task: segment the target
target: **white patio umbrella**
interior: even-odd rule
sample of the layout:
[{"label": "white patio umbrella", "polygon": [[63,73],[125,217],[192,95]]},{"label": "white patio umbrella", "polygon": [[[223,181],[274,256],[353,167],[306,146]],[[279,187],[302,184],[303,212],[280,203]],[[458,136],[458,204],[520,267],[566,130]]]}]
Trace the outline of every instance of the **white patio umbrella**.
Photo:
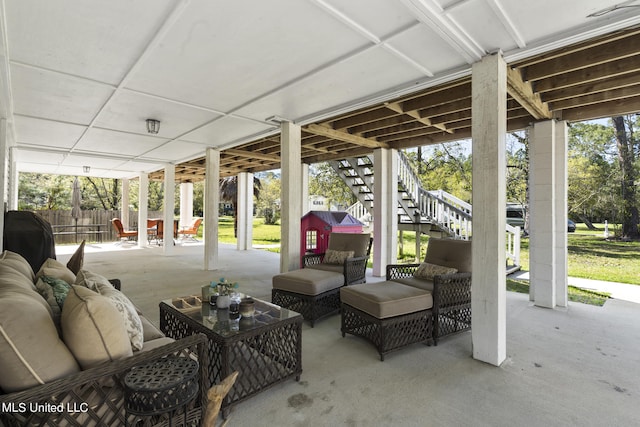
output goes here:
[{"label": "white patio umbrella", "polygon": [[72,188],[72,206],[71,215],[75,222],[75,228],[76,244],[77,242],[77,228],[78,220],[81,216],[81,191],[79,181],[77,176],[74,180]]}]

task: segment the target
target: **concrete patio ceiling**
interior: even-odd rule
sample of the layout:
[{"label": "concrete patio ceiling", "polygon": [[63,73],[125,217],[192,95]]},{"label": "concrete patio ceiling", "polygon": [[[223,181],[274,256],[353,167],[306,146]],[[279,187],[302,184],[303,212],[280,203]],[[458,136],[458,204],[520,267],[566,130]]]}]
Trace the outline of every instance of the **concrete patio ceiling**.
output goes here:
[{"label": "concrete patio ceiling", "polygon": [[[82,0],[3,0],[0,12],[0,116],[7,119],[8,138],[19,171],[80,175],[88,165],[93,176],[131,178],[144,171],[159,179],[165,163],[176,163],[176,180],[191,181],[203,179],[203,155],[208,147],[220,148],[222,176],[279,168],[279,119],[287,119],[303,126],[303,161],[308,163],[371,152],[374,147],[402,148],[470,138],[471,65],[487,54],[501,49],[509,66],[509,129],[521,129],[536,120],[556,117],[574,121],[640,111],[640,1],[574,0],[348,0],[203,1],[143,0],[86,1]],[[147,134],[145,119],[162,121],[158,135]]]}]

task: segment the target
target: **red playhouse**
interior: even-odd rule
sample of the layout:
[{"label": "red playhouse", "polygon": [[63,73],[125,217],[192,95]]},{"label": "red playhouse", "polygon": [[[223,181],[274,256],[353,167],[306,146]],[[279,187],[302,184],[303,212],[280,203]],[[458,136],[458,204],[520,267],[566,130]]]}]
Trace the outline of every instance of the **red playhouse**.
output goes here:
[{"label": "red playhouse", "polygon": [[311,211],[302,217],[301,222],[301,235],[302,239],[301,246],[301,255],[324,253],[328,245],[329,234],[333,232],[338,233],[362,233],[364,224],[346,212],[332,211]]}]

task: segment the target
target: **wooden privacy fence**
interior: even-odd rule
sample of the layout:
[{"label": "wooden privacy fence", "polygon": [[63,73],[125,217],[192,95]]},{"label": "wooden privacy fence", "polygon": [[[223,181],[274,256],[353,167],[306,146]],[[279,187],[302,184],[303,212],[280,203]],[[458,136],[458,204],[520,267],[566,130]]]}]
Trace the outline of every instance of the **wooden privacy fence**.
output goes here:
[{"label": "wooden privacy fence", "polygon": [[[76,227],[76,221],[71,214],[71,210],[44,210],[35,212],[49,222],[52,226],[56,244],[69,244],[78,243],[83,240],[90,242],[114,242],[118,240],[117,234],[111,222],[112,218],[121,218],[121,214],[119,210],[92,210],[82,211]],[[124,224],[125,228],[130,229],[137,229],[138,215],[137,211],[131,211],[129,215],[130,219],[130,224]],[[148,218],[163,217],[162,211],[148,211]]]}]

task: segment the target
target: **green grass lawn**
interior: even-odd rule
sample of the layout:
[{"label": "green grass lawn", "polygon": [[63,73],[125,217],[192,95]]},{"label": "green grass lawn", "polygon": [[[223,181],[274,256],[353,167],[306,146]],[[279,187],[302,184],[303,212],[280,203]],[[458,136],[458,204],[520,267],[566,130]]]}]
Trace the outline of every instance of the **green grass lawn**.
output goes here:
[{"label": "green grass lawn", "polygon": [[[568,286],[568,295],[569,301],[577,302],[599,306],[603,306],[606,301],[610,296],[610,294],[602,292],[596,292],[579,288],[572,286]],[[507,279],[507,290],[516,292],[529,294],[529,281]]]},{"label": "green grass lawn", "polygon": [[[640,285],[640,242],[624,242],[604,239],[604,224],[596,224],[597,230],[588,230],[584,224],[578,224],[576,232],[568,234],[568,256],[569,276],[576,277],[633,284]],[[254,245],[276,245],[280,243],[280,225],[266,225],[263,218],[254,218],[253,241]],[[398,262],[412,263],[415,258],[415,232],[404,232],[404,247],[398,251]],[[233,217],[221,217],[219,224],[219,242],[236,244],[233,234]],[[521,264],[523,270],[529,270],[529,238],[521,239]],[[420,260],[424,258],[428,237],[422,235]],[[271,251],[279,252],[279,248],[270,248]],[[613,234],[614,228],[610,226],[610,233]]]}]

